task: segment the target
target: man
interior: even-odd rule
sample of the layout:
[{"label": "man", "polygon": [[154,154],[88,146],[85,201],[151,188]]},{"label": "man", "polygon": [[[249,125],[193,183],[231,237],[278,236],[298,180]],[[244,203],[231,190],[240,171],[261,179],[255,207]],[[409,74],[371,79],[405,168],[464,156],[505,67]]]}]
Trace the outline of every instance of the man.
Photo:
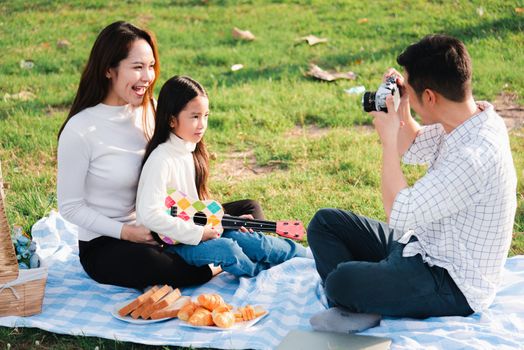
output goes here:
[{"label": "man", "polygon": [[[404,69],[404,78],[392,68],[385,76],[396,75],[402,94],[398,110],[394,108],[392,95],[386,98],[388,112],[371,112],[382,144],[382,161],[381,186],[383,203],[388,223],[380,222],[345,211],[334,209],[323,209],[317,212],[308,227],[308,240],[330,304],[335,307],[314,316],[310,321],[315,329],[347,332],[363,330],[376,324],[382,315],[390,316],[424,318],[432,316],[466,315],[486,309],[493,300],[511,241],[516,204],[516,177],[506,128],[503,121],[488,102],[474,102],[472,94],[470,57],[463,43],[451,36],[431,35],[410,46],[396,60]],[[408,186],[400,166],[401,157],[406,164],[428,164],[427,173],[412,186]],[[421,117],[423,128],[411,117],[410,107]]]}]

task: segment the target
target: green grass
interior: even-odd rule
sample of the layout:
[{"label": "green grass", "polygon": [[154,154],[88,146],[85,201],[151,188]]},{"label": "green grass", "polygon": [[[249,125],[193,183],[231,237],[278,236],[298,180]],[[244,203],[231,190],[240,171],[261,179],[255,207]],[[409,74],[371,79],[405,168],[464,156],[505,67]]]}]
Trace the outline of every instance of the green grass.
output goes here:
[{"label": "green grass", "polygon": [[[501,91],[517,93],[520,105],[524,103],[524,53],[523,15],[514,12],[514,1],[375,1],[371,2],[315,0],[277,1],[144,1],[140,2],[95,0],[62,2],[12,0],[0,3],[0,97],[28,90],[38,97],[30,101],[0,100],[0,157],[5,178],[11,184],[7,194],[7,212],[10,222],[20,224],[28,231],[34,222],[56,206],[55,182],[56,160],[56,135],[74,96],[81,72],[97,33],[112,21],[124,19],[155,31],[159,44],[162,72],[157,85],[157,92],[164,81],[174,74],[188,74],[200,81],[208,90],[211,102],[210,129],[206,137],[211,151],[217,153],[219,163],[228,152],[254,150],[259,165],[278,164],[278,169],[269,175],[237,181],[234,187],[221,179],[210,184],[217,198],[223,201],[249,197],[260,200],[269,218],[297,217],[307,224],[319,207],[337,207],[354,210],[362,214],[384,219],[379,190],[380,144],[375,133],[363,133],[355,125],[370,124],[371,118],[361,111],[358,97],[346,95],[343,90],[357,84],[375,90],[386,67],[395,66],[395,58],[407,45],[430,33],[451,33],[465,42],[474,61],[474,94],[477,99],[493,100]],[[132,344],[85,337],[67,337],[37,330],[0,328],[0,348],[7,343],[19,348],[36,347],[34,341],[39,339],[42,348],[130,348]],[[522,132],[514,132],[511,138],[514,160],[518,175],[518,208],[514,232],[524,232],[524,144]],[[326,69],[352,70],[358,74],[357,81],[319,82],[303,76],[311,61]],[[328,133],[320,138],[288,137],[289,130],[310,125],[326,128]],[[236,42],[230,33],[234,26],[251,31],[258,38],[253,42]],[[309,34],[329,38],[328,43],[310,47],[294,40]],[[524,236],[516,234],[509,254],[524,254]],[[404,167],[411,183],[423,174],[424,169]],[[36,63],[32,70],[20,69],[20,61],[30,59]],[[68,49],[57,49],[56,41],[66,39],[72,44]],[[236,72],[230,72],[230,66],[241,62],[246,68]],[[478,7],[483,7],[484,16],[477,14]],[[357,23],[360,18],[368,18],[368,23]]]}]

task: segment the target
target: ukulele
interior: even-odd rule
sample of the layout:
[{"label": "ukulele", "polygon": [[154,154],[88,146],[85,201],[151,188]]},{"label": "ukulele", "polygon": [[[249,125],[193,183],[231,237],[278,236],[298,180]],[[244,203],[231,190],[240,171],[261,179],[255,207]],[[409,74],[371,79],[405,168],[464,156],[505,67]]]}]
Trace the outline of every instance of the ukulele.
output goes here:
[{"label": "ukulele", "polygon": [[[172,216],[181,218],[185,221],[191,221],[197,225],[204,226],[209,225],[218,229],[239,229],[242,227],[256,231],[269,232],[273,232],[283,237],[297,240],[301,240],[305,232],[302,222],[298,221],[279,221],[275,222],[271,221],[242,218],[228,215],[224,213],[224,210],[220,203],[214,200],[201,200],[189,198],[181,191],[176,190],[167,195],[164,203],[167,213]],[[153,232],[153,236],[158,243],[162,244],[176,244],[177,242],[169,237],[158,233]]]}]

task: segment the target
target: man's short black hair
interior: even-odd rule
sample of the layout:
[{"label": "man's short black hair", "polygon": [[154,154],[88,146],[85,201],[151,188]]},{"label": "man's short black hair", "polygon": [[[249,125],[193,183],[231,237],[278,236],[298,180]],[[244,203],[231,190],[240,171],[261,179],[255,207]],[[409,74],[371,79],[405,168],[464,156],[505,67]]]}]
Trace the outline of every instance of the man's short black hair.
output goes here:
[{"label": "man's short black hair", "polygon": [[419,99],[425,89],[429,89],[434,90],[448,99],[457,102],[463,102],[471,90],[471,77],[472,73],[471,60],[466,48],[462,42],[454,37],[443,35],[428,35],[418,42],[407,47],[397,58],[397,63],[405,68],[408,74],[408,82],[415,91]]}]

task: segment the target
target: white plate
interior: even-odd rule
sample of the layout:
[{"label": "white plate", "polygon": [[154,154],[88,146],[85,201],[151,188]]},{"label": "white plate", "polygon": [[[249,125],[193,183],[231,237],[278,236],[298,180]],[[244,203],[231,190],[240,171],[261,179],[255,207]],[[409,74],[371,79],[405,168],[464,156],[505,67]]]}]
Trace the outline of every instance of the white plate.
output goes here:
[{"label": "white plate", "polygon": [[172,317],[157,319],[144,319],[140,318],[136,319],[133,318],[129,315],[123,317],[119,315],[118,311],[123,307],[131,302],[132,300],[129,301],[120,303],[114,306],[114,307],[111,312],[112,316],[122,321],[134,324],[144,324],[155,323],[165,321],[171,319],[172,319]]},{"label": "white plate", "polygon": [[222,328],[215,326],[198,326],[192,325],[184,321],[180,321],[179,324],[180,326],[185,327],[197,329],[217,331],[245,330],[253,326],[261,320],[265,318],[270,312],[266,312],[266,313],[252,320],[248,321],[240,322],[236,322],[232,327],[228,328]]}]

